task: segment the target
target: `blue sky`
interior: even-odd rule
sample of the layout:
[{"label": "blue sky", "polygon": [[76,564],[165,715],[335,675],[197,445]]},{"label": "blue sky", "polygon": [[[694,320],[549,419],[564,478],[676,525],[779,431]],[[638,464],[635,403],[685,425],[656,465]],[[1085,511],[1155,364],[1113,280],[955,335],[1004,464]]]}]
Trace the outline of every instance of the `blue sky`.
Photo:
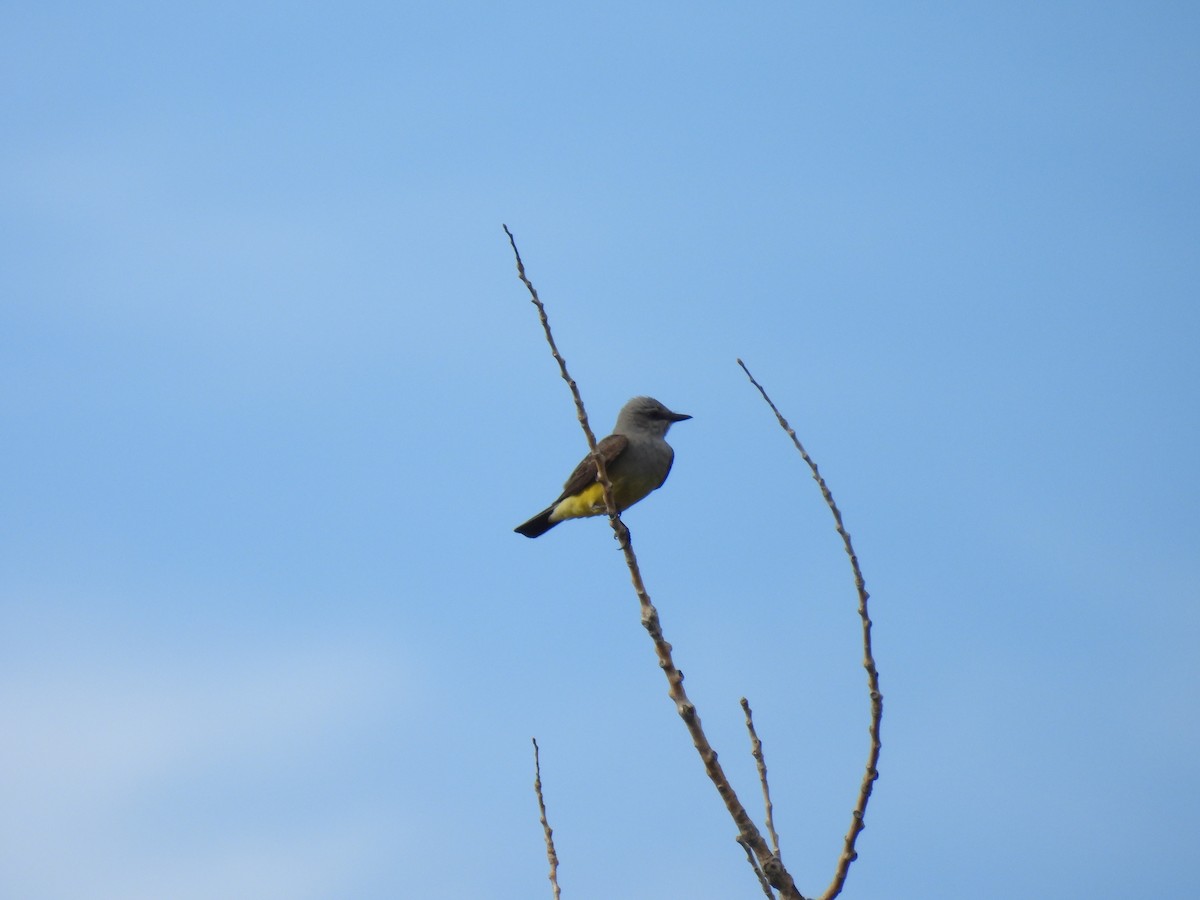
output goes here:
[{"label": "blue sky", "polygon": [[27,899],[549,897],[528,740],[537,735],[565,897],[759,897],[728,819],[667,699],[623,564],[603,520],[570,523],[533,542],[510,530],[549,501],[586,448],[500,228],[511,226],[601,435],[629,396],[648,393],[695,418],[672,429],[677,463],[665,488],[626,514],[649,588],[705,726],[743,799],[757,812],[757,785],[736,700],[749,696],[766,750],[785,859],[806,894],[828,885],[865,760],[867,711],[852,583],[827,511],[796,454],[734,362],[740,355],[772,394],[828,477],[864,563],[886,705],[881,773],[845,898],[1182,897],[1193,887],[1197,663],[1200,212],[1200,14],[1194,4],[482,4],[45,4],[0,9],[0,416],[0,712],[0,896]]}]

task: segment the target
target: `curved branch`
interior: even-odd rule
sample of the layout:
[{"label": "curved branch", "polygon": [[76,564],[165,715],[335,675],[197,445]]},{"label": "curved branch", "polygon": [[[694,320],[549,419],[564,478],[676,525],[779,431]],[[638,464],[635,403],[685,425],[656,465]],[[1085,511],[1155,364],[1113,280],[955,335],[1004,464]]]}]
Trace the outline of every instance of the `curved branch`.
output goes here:
[{"label": "curved branch", "polygon": [[873,656],[871,634],[872,623],[868,611],[869,596],[850,535],[844,528],[842,516],[827,485],[816,464],[808,454],[792,429],[760,384],[756,381],[742,360],[736,359],[739,365],[773,411],[781,427],[790,437],[805,462],[810,468],[824,498],[834,517],[837,532],[841,537],[851,565],[859,600],[858,610],[862,625],[864,659],[863,664],[867,674],[871,713],[869,729],[870,745],[864,774],[834,877],[822,900],[832,900],[840,894],[851,864],[857,857],[855,846],[858,835],[865,827],[865,813],[878,773],[877,766],[881,748],[880,734],[883,698],[880,689],[878,673]]}]

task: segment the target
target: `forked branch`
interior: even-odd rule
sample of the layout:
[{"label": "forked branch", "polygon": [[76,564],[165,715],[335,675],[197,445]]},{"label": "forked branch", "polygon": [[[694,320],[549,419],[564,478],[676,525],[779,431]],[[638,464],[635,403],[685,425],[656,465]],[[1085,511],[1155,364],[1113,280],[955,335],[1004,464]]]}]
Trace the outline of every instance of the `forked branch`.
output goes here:
[{"label": "forked branch", "polygon": [[[603,490],[607,513],[616,538],[622,550],[641,609],[641,622],[653,641],[658,661],[668,681],[668,693],[687,729],[709,777],[738,828],[737,841],[743,846],[766,895],[774,888],[784,900],[804,900],[781,860],[766,775],[766,768],[748,704],[742,700],[763,790],[770,847],[747,813],[725,775],[716,755],[702,728],[698,714],[683,686],[683,675],[673,662],[671,645],[664,639],[659,616],[646,590],[627,527],[621,521],[603,459],[597,451],[597,441],[590,427],[580,392],[555,344],[546,310],[527,275],[511,231],[505,226],[521,281],[525,285],[538,312],[550,349],[570,390]],[[859,563],[840,511],[819,469],[768,395],[739,358],[738,363],[774,413],[809,468],[832,514],[850,562],[859,599],[858,610],[862,625],[863,663],[867,676],[871,712],[869,726],[870,746],[865,770],[833,880],[821,900],[832,900],[840,894],[851,864],[856,858],[856,839],[865,826],[865,813],[878,773],[882,703],[878,672],[873,657],[867,592]],[[556,875],[557,862],[541,796],[540,768],[536,786],[551,867],[551,880],[558,898]]]}]

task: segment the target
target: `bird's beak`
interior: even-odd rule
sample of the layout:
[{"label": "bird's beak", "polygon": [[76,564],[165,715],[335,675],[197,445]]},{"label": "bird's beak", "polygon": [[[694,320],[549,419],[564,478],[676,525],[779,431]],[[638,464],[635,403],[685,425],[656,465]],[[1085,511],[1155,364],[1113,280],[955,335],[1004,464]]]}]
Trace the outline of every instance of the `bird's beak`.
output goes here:
[{"label": "bird's beak", "polygon": [[686,414],[671,412],[669,416],[671,422],[678,422],[691,419],[693,417]]}]

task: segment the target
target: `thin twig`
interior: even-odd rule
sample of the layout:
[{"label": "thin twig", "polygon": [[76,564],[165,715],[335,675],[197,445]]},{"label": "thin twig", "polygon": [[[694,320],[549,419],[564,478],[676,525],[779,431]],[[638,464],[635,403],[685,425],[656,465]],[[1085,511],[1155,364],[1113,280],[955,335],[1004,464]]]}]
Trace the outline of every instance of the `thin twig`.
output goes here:
[{"label": "thin twig", "polygon": [[[531,296],[531,301],[535,306],[553,357],[559,366],[561,375],[571,391],[577,410],[577,416],[585,435],[590,450],[596,462],[599,473],[607,495],[611,490],[611,484],[608,480],[602,457],[597,452],[597,442],[594,434],[590,428],[582,399],[576,383],[569,373],[565,360],[559,352],[554,340],[546,311],[536,289],[527,276],[514,236],[507,226],[503,225],[504,230],[509,239],[515,258],[519,277]],[[609,511],[613,515],[613,508],[610,504]]]},{"label": "thin twig", "polygon": [[870,747],[864,773],[848,831],[833,880],[821,900],[832,900],[841,892],[851,864],[857,857],[855,845],[858,836],[865,826],[865,813],[875,782],[878,778],[878,763],[881,747],[880,734],[883,702],[878,673],[873,656],[871,634],[872,623],[868,611],[869,596],[850,535],[844,528],[842,516],[824,479],[792,429],[760,384],[756,381],[742,360],[738,359],[738,364],[775,414],[780,425],[790,437],[805,462],[809,466],[825,500],[834,517],[837,532],[841,537],[851,565],[859,600],[858,609],[862,625],[864,659],[863,664],[867,674],[871,712],[869,729]]},{"label": "thin twig", "polygon": [[532,739],[535,757],[535,777],[534,786],[539,808],[540,822],[543,828],[549,866],[549,879],[551,883],[555,900],[560,900],[560,890],[557,878],[558,860],[553,841],[553,832],[548,822],[542,789],[540,774],[540,758],[539,749],[536,738]]},{"label": "thin twig", "polygon": [[749,843],[739,835],[736,839],[738,843],[742,846],[747,856],[748,863],[750,864],[759,882],[765,896],[771,900],[775,900],[775,896],[766,877],[758,863],[753,850]]},{"label": "thin twig", "polygon": [[779,840],[773,823],[773,806],[770,795],[767,776],[767,769],[762,749],[762,744],[757,735],[752,716],[752,711],[747,699],[743,697],[740,702],[745,714],[747,727],[751,741],[752,755],[756,762],[764,799],[765,813],[765,824],[770,837],[775,856],[780,856]]},{"label": "thin twig", "polygon": [[668,693],[687,729],[708,775],[734,821],[740,836],[752,847],[771,883],[783,896],[784,900],[804,900],[790,875],[770,849],[733,790],[700,724],[699,717],[683,686],[683,675],[673,663],[671,646],[663,636],[659,616],[645,588],[627,527],[621,521],[604,464],[596,448],[595,438],[589,427],[581,396],[553,339],[545,308],[527,276],[512,233],[505,224],[504,228],[516,257],[518,273],[538,311],[548,343],[575,401],[578,417],[587,439],[603,490],[611,527],[624,555],[641,608],[643,625],[653,640],[660,667],[668,681]]}]

